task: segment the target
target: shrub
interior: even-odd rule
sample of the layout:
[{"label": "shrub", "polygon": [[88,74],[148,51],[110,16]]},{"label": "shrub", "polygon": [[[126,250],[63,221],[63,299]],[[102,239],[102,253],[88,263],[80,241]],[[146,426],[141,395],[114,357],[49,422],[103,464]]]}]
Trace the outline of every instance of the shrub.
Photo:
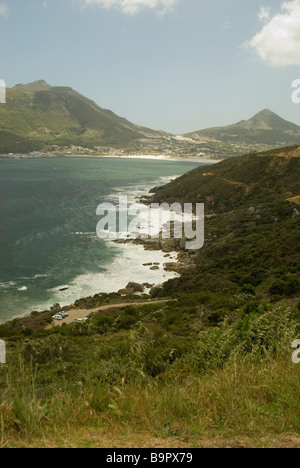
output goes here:
[{"label": "shrub", "polygon": [[276,280],[272,285],[269,291],[271,295],[276,296],[281,296],[292,297],[300,293],[300,281],[298,277],[290,275],[291,276],[285,276],[280,279]]},{"label": "shrub", "polygon": [[52,335],[40,340],[33,341],[25,345],[23,352],[23,356],[25,361],[29,362],[32,360],[34,363],[41,364],[58,359],[67,360],[71,356],[74,351],[75,346],[67,339],[65,337],[58,335]]},{"label": "shrub", "polygon": [[247,294],[249,294],[255,296],[256,294],[256,292],[254,286],[251,284],[244,284],[242,287],[242,291]]},{"label": "shrub", "polygon": [[[290,311],[285,308],[275,308],[263,313],[252,313],[230,326],[224,322],[222,327],[218,329],[210,329],[200,335],[195,351],[196,351],[195,358],[198,369],[202,371],[224,367],[227,362],[239,362],[244,361],[256,362],[264,358],[274,358],[284,352],[289,352],[291,343],[299,330],[299,324],[291,318]],[[263,311],[263,306],[258,307]]]},{"label": "shrub", "polygon": [[284,294],[285,288],[285,284],[283,280],[276,280],[271,286],[269,291],[272,296],[283,296]]}]

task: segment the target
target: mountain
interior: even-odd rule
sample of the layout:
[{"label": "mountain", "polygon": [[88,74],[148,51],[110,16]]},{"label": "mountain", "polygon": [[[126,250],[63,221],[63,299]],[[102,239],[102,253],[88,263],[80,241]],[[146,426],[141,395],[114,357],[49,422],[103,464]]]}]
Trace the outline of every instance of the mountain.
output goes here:
[{"label": "mountain", "polygon": [[103,146],[125,147],[141,139],[146,140],[153,140],[162,138],[163,133],[144,128],[133,124],[110,111],[103,109],[93,102],[72,89],[67,87],[52,87],[43,80],[25,85],[19,85],[7,90],[7,105],[0,105],[0,153],[11,152],[22,152],[47,149],[54,145],[61,147],[67,147],[71,145],[93,148]]},{"label": "mountain", "polygon": [[160,131],[156,131],[136,125],[108,110],[101,108],[94,102],[69,87],[53,87],[43,80],[27,84],[20,84],[7,90],[7,105],[0,105],[0,154],[13,153],[24,153],[38,151],[59,154],[71,153],[78,154],[115,154],[119,153],[164,155],[175,158],[194,159],[192,158],[221,159],[255,152],[259,153],[277,146],[300,144],[300,127],[284,120],[269,110],[264,110],[249,120],[225,127],[208,129],[181,136],[176,136]]},{"label": "mountain", "polygon": [[279,146],[286,145],[300,144],[300,126],[283,119],[276,114],[269,110],[265,109],[257,114],[249,120],[243,120],[235,124],[223,127],[211,128],[191,133],[186,136],[196,140],[206,137],[212,139],[227,143],[261,144],[274,146],[279,145]]}]

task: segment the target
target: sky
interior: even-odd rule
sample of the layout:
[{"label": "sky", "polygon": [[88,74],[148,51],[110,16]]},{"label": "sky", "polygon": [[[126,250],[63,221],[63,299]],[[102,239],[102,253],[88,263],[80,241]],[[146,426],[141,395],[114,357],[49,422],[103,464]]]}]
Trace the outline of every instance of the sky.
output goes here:
[{"label": "sky", "polygon": [[69,86],[96,102],[100,106],[110,110],[136,124],[177,134],[182,134],[213,126],[227,125],[251,117],[264,108],[269,108],[284,118],[300,125],[300,105],[292,102],[293,82],[300,79],[300,0],[52,0],[0,0],[0,77],[8,87],[43,79],[53,86]]}]

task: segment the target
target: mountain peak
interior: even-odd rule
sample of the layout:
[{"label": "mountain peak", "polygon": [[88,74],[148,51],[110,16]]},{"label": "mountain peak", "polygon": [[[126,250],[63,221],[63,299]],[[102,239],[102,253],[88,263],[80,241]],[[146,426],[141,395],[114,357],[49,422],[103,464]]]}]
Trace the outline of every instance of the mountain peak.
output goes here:
[{"label": "mountain peak", "polygon": [[23,88],[30,90],[37,91],[35,90],[48,89],[52,87],[44,80],[39,80],[31,83],[25,84],[18,84],[13,88],[18,89]]},{"label": "mountain peak", "polygon": [[253,117],[246,122],[254,129],[270,130],[277,131],[299,130],[298,126],[292,123],[285,120],[269,109],[264,109],[258,113]]},{"label": "mountain peak", "polygon": [[269,109],[265,108],[267,109],[264,109],[256,114],[255,115],[253,118],[258,117],[262,117],[266,118],[270,117],[275,116],[279,118],[279,116]]},{"label": "mountain peak", "polygon": [[282,118],[269,109],[265,108],[248,120],[243,120],[235,124],[222,127],[210,128],[186,135],[196,139],[203,136],[223,142],[227,144],[242,145],[255,145],[280,146],[289,146],[299,144],[300,140],[300,126],[297,125]]}]

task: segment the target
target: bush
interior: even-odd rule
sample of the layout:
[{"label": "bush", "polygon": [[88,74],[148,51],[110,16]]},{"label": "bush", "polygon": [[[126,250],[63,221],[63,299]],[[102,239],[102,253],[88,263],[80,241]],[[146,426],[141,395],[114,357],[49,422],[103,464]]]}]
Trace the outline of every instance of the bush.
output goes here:
[{"label": "bush", "polygon": [[25,361],[30,362],[32,361],[37,364],[41,364],[58,359],[67,360],[71,356],[75,349],[75,346],[69,340],[62,336],[58,335],[52,335],[40,340],[33,341],[24,346],[23,355]]},{"label": "bush", "polygon": [[276,280],[271,286],[269,291],[272,296],[282,296],[284,295],[285,287],[285,282],[282,280]]},{"label": "bush", "polygon": [[[223,368],[227,362],[241,362],[249,361],[255,363],[264,358],[274,358],[282,353],[290,352],[290,346],[294,338],[299,331],[299,323],[291,318],[290,310],[283,308],[275,308],[263,313],[252,313],[230,326],[224,322],[222,327],[218,329],[211,329],[201,334],[196,348],[195,359],[199,370],[205,371],[212,369]],[[263,311],[263,306],[259,306],[259,308]]]},{"label": "bush", "polygon": [[22,335],[26,337],[28,337],[32,336],[33,332],[33,330],[32,329],[28,327],[24,327],[22,331],[21,332]]},{"label": "bush", "polygon": [[251,284],[244,284],[242,287],[242,291],[247,294],[249,294],[255,296],[256,296],[256,292],[254,286]]},{"label": "bush", "polygon": [[284,277],[275,281],[272,285],[269,291],[272,296],[281,296],[292,297],[300,293],[300,281],[298,277],[294,276],[284,276]]}]

